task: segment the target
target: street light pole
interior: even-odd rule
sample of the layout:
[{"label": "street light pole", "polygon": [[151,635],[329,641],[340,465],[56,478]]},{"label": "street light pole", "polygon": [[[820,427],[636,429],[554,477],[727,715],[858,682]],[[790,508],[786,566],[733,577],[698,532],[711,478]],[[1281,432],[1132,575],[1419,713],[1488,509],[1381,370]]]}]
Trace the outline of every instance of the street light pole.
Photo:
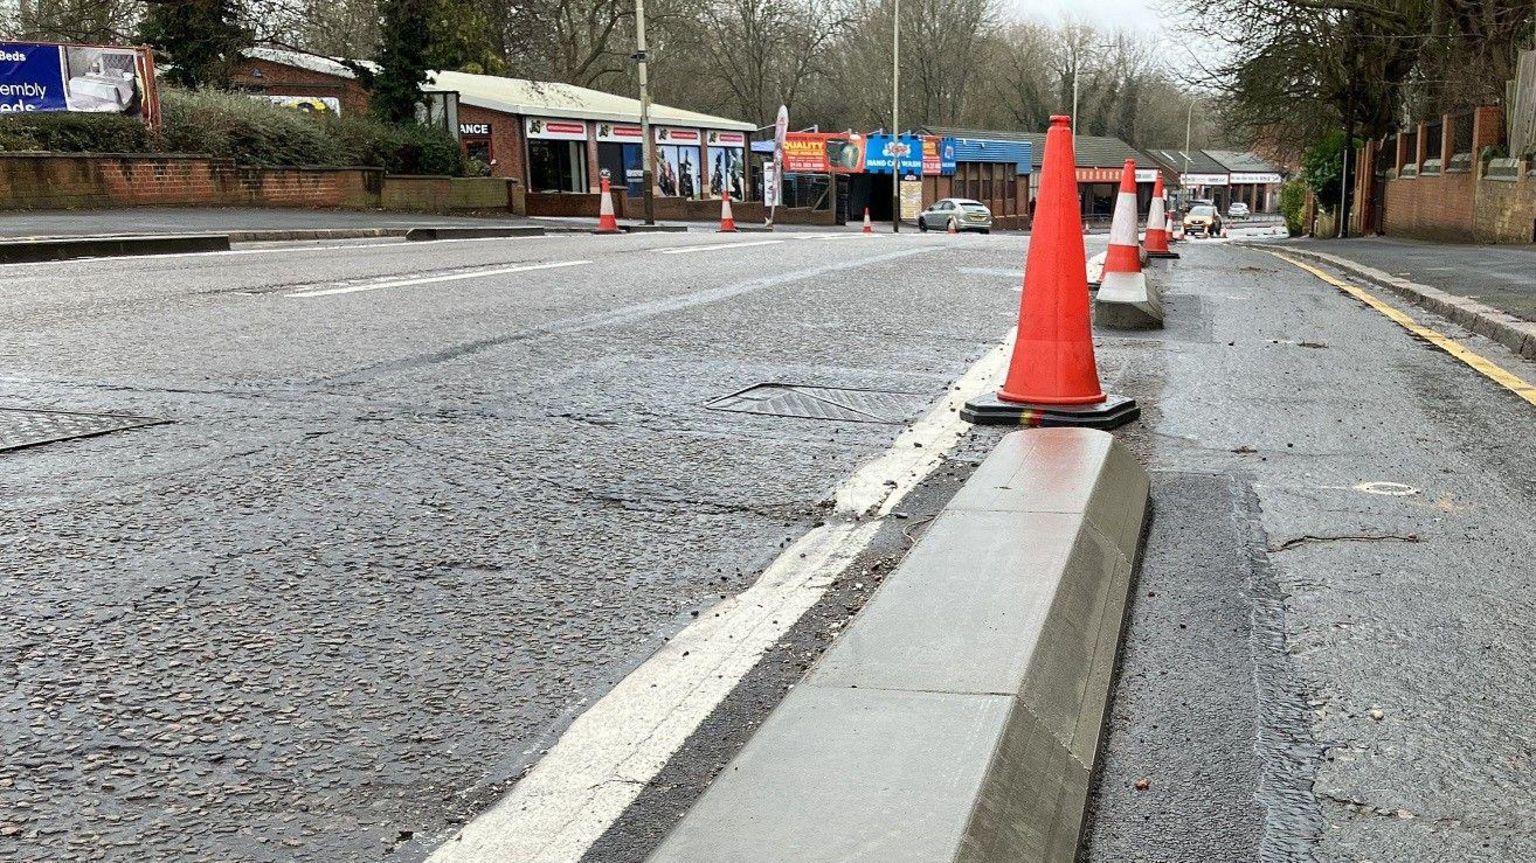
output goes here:
[{"label": "street light pole", "polygon": [[642,162],[643,202],[645,225],[655,225],[654,210],[652,139],[650,119],[650,102],[647,71],[648,57],[645,31],[644,0],[636,0],[636,22],[637,50],[635,55],[640,93],[640,118],[642,134]]},{"label": "street light pole", "polygon": [[896,151],[899,147],[899,24],[900,0],[893,0],[893,91],[891,136],[893,145],[891,172],[892,180],[892,232],[899,232],[900,220],[900,177],[899,166],[900,158]]},{"label": "street light pole", "polygon": [[[1189,154],[1192,141],[1192,116],[1196,101],[1192,95],[1186,118],[1186,135],[1185,146],[1183,150],[1184,164],[1184,175],[1188,175],[1190,168],[1190,158]],[[1180,188],[1181,196],[1181,204],[1185,203],[1187,199],[1184,188],[1185,184],[1185,178],[1181,176]]]}]

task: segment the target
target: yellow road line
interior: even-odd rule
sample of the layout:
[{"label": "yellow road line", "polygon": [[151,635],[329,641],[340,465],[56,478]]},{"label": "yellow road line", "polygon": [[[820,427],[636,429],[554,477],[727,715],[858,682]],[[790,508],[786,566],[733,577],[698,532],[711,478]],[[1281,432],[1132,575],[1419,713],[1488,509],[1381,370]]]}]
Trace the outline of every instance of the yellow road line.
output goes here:
[{"label": "yellow road line", "polygon": [[1536,386],[1530,383],[1456,341],[1416,322],[1413,318],[1361,288],[1338,279],[1313,266],[1278,252],[1268,253],[1310,273],[1370,306],[1412,333],[1430,342],[1485,376],[1511,391],[1533,405],[1536,405]]}]

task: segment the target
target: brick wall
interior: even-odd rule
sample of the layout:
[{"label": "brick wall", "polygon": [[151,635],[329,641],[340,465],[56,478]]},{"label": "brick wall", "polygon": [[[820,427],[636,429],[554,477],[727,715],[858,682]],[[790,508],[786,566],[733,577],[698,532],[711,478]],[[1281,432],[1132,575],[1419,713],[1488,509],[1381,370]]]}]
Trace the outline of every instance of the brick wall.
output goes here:
[{"label": "brick wall", "polygon": [[1472,173],[1457,173],[1387,181],[1384,232],[1390,235],[1449,241],[1470,241],[1474,239],[1477,181]]},{"label": "brick wall", "polygon": [[[530,216],[565,217],[589,217],[595,220],[599,217],[600,195],[596,193],[587,194],[573,193],[537,193],[531,192],[526,194],[526,214]],[[612,194],[616,217],[622,218],[626,217],[627,197],[624,189],[613,189]]]},{"label": "brick wall", "polygon": [[242,58],[231,79],[236,88],[255,93],[296,96],[333,97],[339,99],[343,115],[366,114],[369,108],[369,95],[356,80],[252,58]]},{"label": "brick wall", "polygon": [[1479,201],[1475,216],[1476,239],[1483,242],[1508,243],[1536,243],[1536,176],[1531,176],[1536,167],[1536,162],[1526,161],[1520,167],[1519,178],[1515,180],[1485,178],[1478,183]]},{"label": "brick wall", "polygon": [[437,177],[395,177],[373,168],[262,168],[236,165],[233,161],[199,156],[2,153],[0,157],[0,208],[29,210],[153,206],[236,206],[399,210],[441,212],[462,209],[520,211],[521,196],[513,194],[509,180]]},{"label": "brick wall", "polygon": [[461,124],[482,123],[491,125],[491,154],[496,163],[492,168],[492,176],[520,179],[525,175],[524,169],[525,151],[521,118],[514,115],[490,110],[461,103],[459,107],[459,120]]}]

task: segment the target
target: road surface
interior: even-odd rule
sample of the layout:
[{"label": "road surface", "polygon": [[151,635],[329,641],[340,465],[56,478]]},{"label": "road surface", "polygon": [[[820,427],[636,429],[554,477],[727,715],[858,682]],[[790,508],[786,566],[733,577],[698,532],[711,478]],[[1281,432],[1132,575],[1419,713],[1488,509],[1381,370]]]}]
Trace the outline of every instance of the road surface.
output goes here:
[{"label": "road surface", "polygon": [[[430,243],[345,242],[243,247],[233,253],[0,267],[0,407],[136,414],[174,422],[3,452],[0,593],[11,619],[0,641],[0,859],[451,860],[456,829],[495,805],[548,752],[571,753],[561,735],[672,638],[719,647],[698,633],[793,545],[828,523],[852,476],[878,502],[887,477],[905,496],[834,563],[804,616],[771,621],[774,636],[721,698],[679,712],[676,753],[637,746],[648,766],[616,776],[622,805],[595,819],[569,812],[535,860],[639,861],[865,598],[1001,432],[959,429],[927,413],[957,380],[971,387],[1014,320],[1026,238],[806,231],[768,235],[571,236]],[[1309,272],[1266,252],[1214,241],[1186,243],[1182,260],[1161,268],[1170,325],[1163,333],[1101,334],[1098,363],[1107,388],[1142,400],[1144,420],[1119,432],[1153,472],[1154,507],[1085,842],[1088,860],[1511,860],[1535,857],[1529,724],[1536,678],[1530,664],[1536,470],[1530,462],[1536,406]],[[840,420],[743,412],[718,401],[762,382],[882,392],[803,399],[795,410],[839,414]],[[1528,382],[1536,370],[1486,341],[1403,306],[1414,317]],[[937,430],[921,462],[903,429],[925,415]]]}]

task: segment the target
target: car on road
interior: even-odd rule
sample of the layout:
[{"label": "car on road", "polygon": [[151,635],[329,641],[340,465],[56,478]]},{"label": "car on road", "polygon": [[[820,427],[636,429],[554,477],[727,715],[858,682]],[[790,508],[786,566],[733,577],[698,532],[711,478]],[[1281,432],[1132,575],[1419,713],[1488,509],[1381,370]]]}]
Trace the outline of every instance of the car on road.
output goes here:
[{"label": "car on road", "polygon": [[926,231],[930,229],[947,231],[952,221],[958,231],[977,231],[984,234],[990,233],[993,223],[993,215],[988,207],[976,200],[957,198],[946,198],[935,202],[918,216],[917,224],[920,231]]},{"label": "car on road", "polygon": [[1234,202],[1229,205],[1227,216],[1230,219],[1245,219],[1250,217],[1250,210],[1247,204],[1242,202]]},{"label": "car on road", "polygon": [[1220,234],[1222,230],[1222,219],[1214,205],[1204,204],[1192,206],[1184,217],[1183,222],[1185,233],[1201,233],[1207,236],[1215,236]]}]

